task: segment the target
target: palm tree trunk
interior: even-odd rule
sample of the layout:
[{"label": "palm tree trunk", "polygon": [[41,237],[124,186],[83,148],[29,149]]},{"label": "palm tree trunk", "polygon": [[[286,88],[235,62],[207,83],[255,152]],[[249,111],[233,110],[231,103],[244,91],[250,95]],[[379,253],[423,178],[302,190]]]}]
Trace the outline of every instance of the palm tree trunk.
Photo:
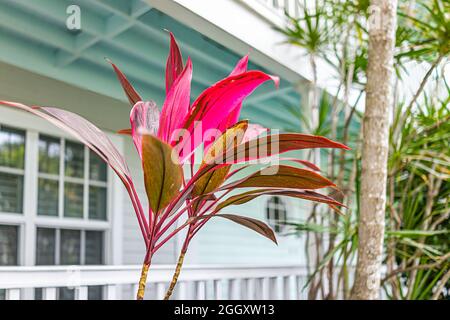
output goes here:
[{"label": "palm tree trunk", "polygon": [[358,255],[355,282],[352,293],[351,299],[378,299],[380,291],[380,273],[382,261],[382,256],[385,221],[385,215],[388,149],[389,135],[389,108],[391,107],[393,75],[393,58],[395,42],[397,0],[370,0],[371,16],[369,22],[369,56],[367,74],[366,97],[366,106],[363,124],[362,177],[361,184],[361,212],[359,224],[359,238]]}]

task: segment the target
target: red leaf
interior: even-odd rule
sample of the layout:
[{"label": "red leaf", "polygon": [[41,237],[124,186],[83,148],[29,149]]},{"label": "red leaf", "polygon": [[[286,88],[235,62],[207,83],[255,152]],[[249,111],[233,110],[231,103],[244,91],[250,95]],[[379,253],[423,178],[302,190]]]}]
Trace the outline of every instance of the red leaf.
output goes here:
[{"label": "red leaf", "polygon": [[350,150],[350,148],[340,143],[328,139],[324,137],[297,133],[287,133],[283,134],[275,134],[266,136],[262,136],[246,142],[243,146],[239,146],[234,149],[234,151],[226,155],[219,155],[216,160],[216,163],[223,163],[232,164],[252,160],[270,157],[274,155],[284,153],[288,151],[315,148],[338,148]]},{"label": "red leaf", "polygon": [[217,212],[228,206],[233,205],[240,205],[248,202],[260,196],[271,195],[284,196],[296,198],[318,202],[327,204],[331,206],[344,206],[343,204],[328,196],[309,190],[295,190],[273,189],[258,189],[256,190],[252,190],[241,194],[235,195],[230,197],[218,204],[214,211]]},{"label": "red leaf", "polygon": [[278,244],[274,233],[272,229],[265,223],[259,220],[252,218],[238,215],[230,214],[214,214],[192,218],[193,219],[207,219],[215,217],[219,217],[224,218],[239,224],[252,230],[262,235],[272,241],[276,244]]},{"label": "red leaf", "polygon": [[325,178],[319,174],[313,171],[284,165],[278,166],[271,166],[263,169],[249,176],[222,187],[219,190],[241,188],[253,188],[257,187],[266,188],[278,188],[301,189],[316,189],[334,186],[333,182]]},{"label": "red leaf", "polygon": [[183,71],[183,64],[182,55],[178,45],[174,36],[172,32],[170,32],[170,49],[166,64],[166,95],[171,90],[172,85],[178,77]]},{"label": "red leaf", "polygon": [[120,70],[111,60],[107,59],[107,60],[112,66],[115,72],[130,103],[133,106],[138,102],[143,100],[137,92],[133,87],[126,77]]}]

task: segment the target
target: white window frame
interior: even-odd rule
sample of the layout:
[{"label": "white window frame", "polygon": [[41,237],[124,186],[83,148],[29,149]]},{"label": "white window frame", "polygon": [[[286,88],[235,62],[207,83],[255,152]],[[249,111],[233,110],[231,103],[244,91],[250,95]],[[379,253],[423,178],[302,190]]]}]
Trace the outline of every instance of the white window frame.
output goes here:
[{"label": "white window frame", "polygon": [[[107,213],[105,221],[88,219],[88,198],[85,193],[90,180],[84,183],[84,214],[83,218],[72,218],[63,216],[63,198],[60,193],[64,190],[60,187],[59,208],[57,217],[37,215],[37,201],[38,175],[38,150],[39,134],[47,135],[77,142],[73,137],[42,119],[28,113],[0,106],[0,124],[26,131],[25,142],[25,162],[24,173],[23,210],[21,214],[0,212],[0,224],[19,226],[18,265],[35,266],[36,240],[36,231],[38,227],[61,229],[104,231],[104,264],[122,264],[122,237],[123,191],[121,181],[108,166],[107,171]],[[119,151],[123,152],[123,138],[114,134],[106,133]],[[89,150],[85,147],[85,167],[84,178],[89,179],[88,163],[89,159]],[[60,174],[59,179],[69,181],[65,176]],[[63,144],[60,152],[64,152]],[[60,157],[60,161],[64,161],[64,157]],[[63,166],[59,165],[61,171]]]}]

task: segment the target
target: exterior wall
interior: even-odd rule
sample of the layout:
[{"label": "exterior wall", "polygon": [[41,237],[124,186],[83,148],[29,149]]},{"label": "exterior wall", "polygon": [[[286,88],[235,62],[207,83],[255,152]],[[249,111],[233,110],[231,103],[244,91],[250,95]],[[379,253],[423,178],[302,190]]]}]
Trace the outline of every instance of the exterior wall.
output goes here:
[{"label": "exterior wall", "polygon": [[[212,264],[252,264],[256,265],[260,264],[264,265],[277,264],[301,264],[304,260],[304,240],[295,236],[283,236],[277,233],[278,246],[255,232],[246,228],[224,219],[217,218],[209,221],[207,225],[198,233],[186,258],[187,263]],[[268,197],[263,197],[258,200],[255,200],[242,206],[227,207],[222,213],[230,213],[244,215],[268,222],[265,216],[265,207]],[[288,205],[288,220],[298,220],[303,215],[305,204],[289,199],[283,199]]]}]

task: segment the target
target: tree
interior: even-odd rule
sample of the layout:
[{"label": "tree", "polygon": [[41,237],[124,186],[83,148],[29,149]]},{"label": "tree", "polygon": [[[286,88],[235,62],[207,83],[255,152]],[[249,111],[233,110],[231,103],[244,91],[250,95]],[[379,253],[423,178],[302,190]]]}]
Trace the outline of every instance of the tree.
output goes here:
[{"label": "tree", "polygon": [[361,185],[361,211],[359,223],[359,241],[356,274],[352,295],[352,299],[378,299],[380,290],[380,275],[382,260],[385,217],[387,166],[389,139],[389,118],[392,95],[392,80],[394,72],[393,64],[395,41],[397,0],[371,0],[370,4],[371,16],[369,20],[369,56],[367,73],[366,96],[366,107],[363,122],[362,178]]}]

